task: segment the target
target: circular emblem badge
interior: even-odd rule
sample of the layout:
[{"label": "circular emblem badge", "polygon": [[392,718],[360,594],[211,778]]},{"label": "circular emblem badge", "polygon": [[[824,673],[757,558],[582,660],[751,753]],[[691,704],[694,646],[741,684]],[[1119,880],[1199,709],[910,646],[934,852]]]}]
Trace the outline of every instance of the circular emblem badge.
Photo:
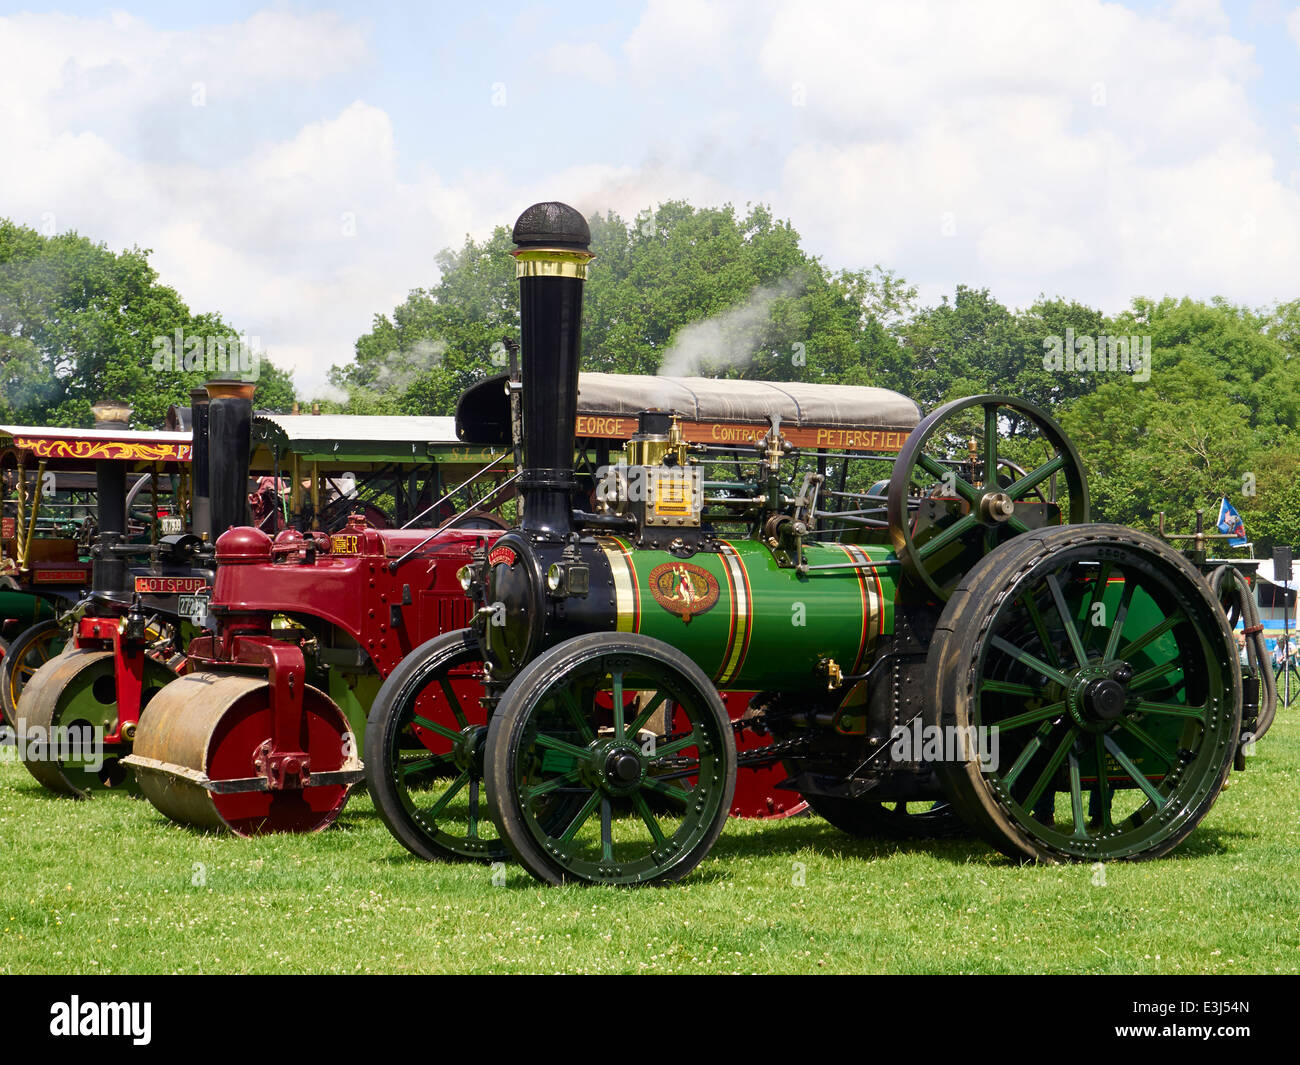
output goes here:
[{"label": "circular emblem badge", "polygon": [[647,578],[652,597],[663,609],[679,617],[687,624],[695,616],[708,611],[717,603],[719,596],[719,583],[711,573],[697,565],[685,562],[670,562],[654,567]]}]

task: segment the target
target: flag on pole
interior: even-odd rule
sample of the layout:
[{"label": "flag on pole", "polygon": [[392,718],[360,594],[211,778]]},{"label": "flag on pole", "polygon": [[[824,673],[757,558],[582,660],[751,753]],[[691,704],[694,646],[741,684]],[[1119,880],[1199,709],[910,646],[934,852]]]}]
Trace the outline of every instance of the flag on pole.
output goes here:
[{"label": "flag on pole", "polygon": [[1239,514],[1227,499],[1223,496],[1217,524],[1219,532],[1229,534],[1231,538],[1227,542],[1229,546],[1238,547],[1246,546],[1248,542],[1243,522]]}]

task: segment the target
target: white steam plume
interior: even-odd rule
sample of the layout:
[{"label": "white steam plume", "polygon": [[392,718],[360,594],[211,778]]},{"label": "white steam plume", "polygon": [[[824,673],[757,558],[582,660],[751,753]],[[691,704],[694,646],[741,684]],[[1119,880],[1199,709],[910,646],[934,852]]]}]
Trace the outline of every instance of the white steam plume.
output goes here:
[{"label": "white steam plume", "polygon": [[438,366],[449,347],[448,342],[442,339],[433,340],[423,339],[416,342],[411,348],[389,352],[374,379],[367,385],[372,391],[402,393],[420,375]]},{"label": "white steam plume", "polygon": [[756,288],[745,302],[706,319],[689,324],[680,330],[664,355],[658,372],[659,376],[713,376],[734,368],[743,368],[750,364],[771,324],[771,308],[777,300],[801,294],[808,281],[801,274],[788,276],[775,284]]}]

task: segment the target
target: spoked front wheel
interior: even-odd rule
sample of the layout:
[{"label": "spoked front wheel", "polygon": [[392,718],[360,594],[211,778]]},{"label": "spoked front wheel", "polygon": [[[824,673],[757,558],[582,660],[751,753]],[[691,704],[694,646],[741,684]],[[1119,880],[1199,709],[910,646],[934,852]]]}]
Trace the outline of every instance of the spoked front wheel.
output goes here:
[{"label": "spoked front wheel", "polygon": [[[684,877],[708,853],[723,828],[735,788],[736,756],[733,733],[722,701],[705,674],[678,649],[642,636],[601,633],[578,638],[549,649],[521,671],[504,694],[489,727],[486,755],[487,782],[494,821],[513,853],[532,874],[547,882],[628,885],[668,882]],[[555,801],[562,796],[571,804],[563,817],[554,817]]]},{"label": "spoked front wheel", "polygon": [[479,701],[483,693],[483,663],[473,631],[466,629],[440,635],[418,648],[384,681],[369,715],[365,740],[367,784],[380,816],[398,841],[414,854],[427,860],[497,860],[507,857],[507,850],[489,816],[484,788],[483,747],[487,731],[486,713]]}]

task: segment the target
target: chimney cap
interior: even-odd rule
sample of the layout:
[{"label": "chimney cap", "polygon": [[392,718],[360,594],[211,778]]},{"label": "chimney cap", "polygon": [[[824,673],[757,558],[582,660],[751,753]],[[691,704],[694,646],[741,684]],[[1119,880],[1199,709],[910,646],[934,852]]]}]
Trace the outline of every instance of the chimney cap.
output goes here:
[{"label": "chimney cap", "polygon": [[92,414],[95,420],[94,429],[128,429],[133,409],[132,405],[118,400],[101,400],[91,405]]},{"label": "chimney cap", "polygon": [[206,390],[210,399],[219,399],[234,398],[251,402],[256,388],[256,382],[230,379],[216,379],[207,382]]},{"label": "chimney cap", "polygon": [[512,236],[516,245],[569,248],[587,251],[591,238],[588,223],[581,213],[568,205],[557,201],[546,201],[529,206],[519,217],[515,224]]}]

